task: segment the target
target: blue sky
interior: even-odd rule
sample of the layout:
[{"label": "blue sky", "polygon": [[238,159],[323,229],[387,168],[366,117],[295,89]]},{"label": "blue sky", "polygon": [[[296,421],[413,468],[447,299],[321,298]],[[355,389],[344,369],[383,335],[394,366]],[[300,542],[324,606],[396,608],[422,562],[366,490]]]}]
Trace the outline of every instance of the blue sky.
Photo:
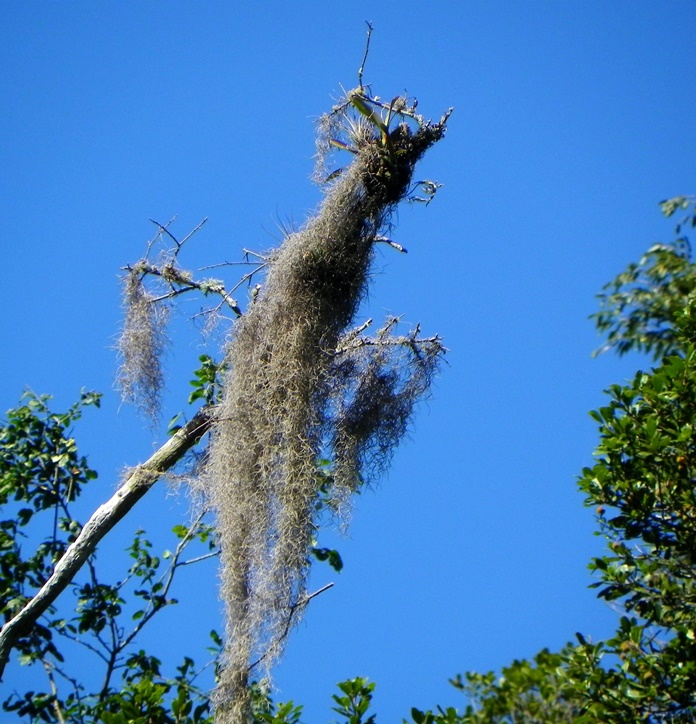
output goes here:
[{"label": "blue sky", "polygon": [[[377,682],[376,709],[381,721],[399,721],[414,706],[463,705],[446,680],[460,671],[493,669],[545,647],[558,648],[578,631],[596,639],[610,634],[615,615],[594,597],[585,563],[602,548],[574,481],[598,440],[587,411],[604,403],[601,390],[650,363],[640,358],[589,357],[600,341],[588,319],[601,286],[658,240],[670,241],[673,225],[659,214],[659,200],[696,190],[693,81],[696,64],[691,38],[696,6],[689,2],[349,2],[49,3],[30,0],[1,8],[0,244],[4,254],[0,409],[12,407],[25,387],[54,394],[57,407],[69,405],[83,386],[105,392],[105,404],[77,429],[77,439],[101,475],[85,501],[94,507],[112,494],[122,468],[143,460],[161,439],[112,392],[116,361],[112,347],[120,323],[119,268],[140,258],[153,230],[148,220],[178,217],[174,230],[183,236],[204,217],[210,218],[182,259],[193,267],[241,258],[241,247],[264,250],[278,242],[278,221],[301,223],[321,197],[312,183],[313,122],[356,78],[364,47],[365,19],[376,27],[364,78],[383,97],[405,92],[420,99],[419,111],[434,117],[455,106],[447,138],[429,153],[418,173],[445,184],[432,205],[401,208],[394,237],[410,254],[379,250],[365,316],[397,315],[443,337],[451,353],[385,480],[357,500],[348,538],[325,538],[339,547],[346,565],[343,574],[317,569],[311,587],[334,581],[336,586],[314,600],[275,674],[279,697],[304,703],[307,722],[330,721],[329,698],[337,681],[362,674]],[[213,565],[181,583],[181,613],[166,613],[150,640],[169,657],[201,651],[200,632],[221,626]],[[175,340],[167,354],[166,417],[184,408],[191,368],[201,352],[213,353],[186,321],[199,307],[188,301],[174,320]],[[121,524],[107,558],[117,577],[119,549],[138,526],[166,530],[187,515],[187,501],[160,486]],[[26,672],[13,670],[10,682],[19,687]]]}]

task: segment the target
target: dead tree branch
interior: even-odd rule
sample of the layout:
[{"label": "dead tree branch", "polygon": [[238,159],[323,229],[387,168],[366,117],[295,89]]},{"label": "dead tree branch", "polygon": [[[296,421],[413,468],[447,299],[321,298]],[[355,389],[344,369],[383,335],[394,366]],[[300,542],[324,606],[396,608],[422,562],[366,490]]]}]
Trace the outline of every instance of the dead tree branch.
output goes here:
[{"label": "dead tree branch", "polygon": [[163,474],[175,466],[211,427],[210,412],[208,407],[200,409],[188,423],[181,428],[145,462],[134,469],[112,498],[97,509],[57,564],[52,574],[43,586],[21,611],[0,630],[0,679],[12,649],[21,636],[28,632],[68,585],[104,537],[134,506]]}]

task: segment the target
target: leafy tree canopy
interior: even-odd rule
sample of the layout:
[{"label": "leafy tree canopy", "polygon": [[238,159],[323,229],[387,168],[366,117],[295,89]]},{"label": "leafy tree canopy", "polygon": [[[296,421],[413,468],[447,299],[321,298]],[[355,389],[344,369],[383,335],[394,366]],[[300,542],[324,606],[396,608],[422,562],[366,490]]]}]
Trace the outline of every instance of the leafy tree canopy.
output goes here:
[{"label": "leafy tree canopy", "polygon": [[591,413],[599,426],[600,438],[594,465],[583,470],[579,482],[587,506],[596,508],[600,536],[606,539],[608,552],[590,562],[600,597],[623,610],[613,637],[594,643],[581,634],[558,653],[543,650],[531,661],[515,661],[499,675],[470,673],[451,682],[469,697],[470,703],[462,715],[453,709],[411,713],[414,724],[536,722],[692,722],[696,716],[696,442],[696,265],[691,260],[691,245],[683,230],[696,226],[696,207],[692,198],[683,196],[660,203],[666,217],[687,212],[676,224],[676,239],[671,245],[654,245],[641,260],[616,277],[599,295],[601,310],[593,316],[600,331],[607,333],[607,344],[600,351],[615,348],[620,355],[634,349],[650,354],[661,363],[649,371],[639,371],[628,385],[611,385],[606,405]]}]

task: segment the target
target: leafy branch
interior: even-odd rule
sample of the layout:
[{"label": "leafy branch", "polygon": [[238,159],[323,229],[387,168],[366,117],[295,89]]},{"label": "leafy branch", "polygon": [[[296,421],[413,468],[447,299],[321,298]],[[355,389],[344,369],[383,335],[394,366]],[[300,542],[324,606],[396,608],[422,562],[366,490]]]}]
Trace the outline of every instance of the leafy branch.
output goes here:
[{"label": "leafy branch", "polygon": [[113,496],[96,510],[57,563],[51,575],[41,588],[0,630],[0,678],[3,673],[12,648],[21,636],[26,635],[35,625],[40,617],[66,588],[102,539],[130,510],[148,491],[161,476],[176,465],[183,457],[210,430],[210,409],[205,407],[198,410],[191,420],[182,427],[145,462],[133,469]]}]

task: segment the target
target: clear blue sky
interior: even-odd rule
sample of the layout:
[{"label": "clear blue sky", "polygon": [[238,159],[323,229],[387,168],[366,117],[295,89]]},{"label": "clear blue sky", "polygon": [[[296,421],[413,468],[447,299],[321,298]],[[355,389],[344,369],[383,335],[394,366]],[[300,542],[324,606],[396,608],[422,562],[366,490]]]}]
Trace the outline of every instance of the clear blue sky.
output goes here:
[{"label": "clear blue sky", "polygon": [[[379,251],[366,316],[402,315],[405,322],[442,335],[450,351],[429,403],[421,406],[410,438],[397,453],[389,476],[356,502],[349,538],[336,541],[347,566],[342,574],[317,569],[312,588],[334,580],[335,587],[314,600],[275,674],[279,697],[304,703],[307,723],[330,721],[329,700],[336,681],[361,674],[377,681],[376,708],[380,722],[400,721],[415,706],[464,705],[446,679],[461,671],[491,669],[572,639],[576,630],[596,639],[609,634],[615,615],[588,590],[587,560],[602,548],[574,480],[591,458],[597,433],[587,411],[604,403],[601,390],[632,375],[646,360],[589,357],[600,342],[589,320],[599,288],[656,241],[670,241],[673,224],[660,218],[658,200],[696,191],[694,113],[696,5],[692,2],[258,2],[24,2],[1,7],[0,242],[4,257],[0,302],[3,310],[0,409],[12,407],[25,387],[54,394],[58,408],[72,402],[82,386],[105,392],[105,404],[78,428],[78,440],[101,475],[87,499],[94,507],[113,493],[122,467],[142,461],[160,441],[112,392],[116,362],[112,347],[120,322],[118,268],[139,258],[152,231],[149,217],[164,221],[178,213],[176,229],[182,236],[205,216],[210,218],[183,261],[194,267],[240,257],[241,247],[264,250],[275,244],[277,219],[301,223],[320,198],[312,184],[313,122],[345,88],[355,86],[367,19],[376,27],[364,78],[380,96],[417,95],[422,113],[435,117],[455,105],[448,135],[428,156],[419,174],[445,183],[432,206],[401,209],[394,237],[410,254]],[[213,566],[181,583],[181,612],[165,613],[149,640],[168,658],[201,654],[200,632],[222,627]],[[167,355],[167,417],[183,408],[191,369],[203,348],[184,320],[198,308],[189,302],[174,324],[179,336]],[[161,487],[120,525],[121,542],[112,544],[107,564],[119,571],[118,549],[138,526],[165,530],[186,516],[187,503]],[[13,670],[10,683],[21,688],[25,672]]]}]

